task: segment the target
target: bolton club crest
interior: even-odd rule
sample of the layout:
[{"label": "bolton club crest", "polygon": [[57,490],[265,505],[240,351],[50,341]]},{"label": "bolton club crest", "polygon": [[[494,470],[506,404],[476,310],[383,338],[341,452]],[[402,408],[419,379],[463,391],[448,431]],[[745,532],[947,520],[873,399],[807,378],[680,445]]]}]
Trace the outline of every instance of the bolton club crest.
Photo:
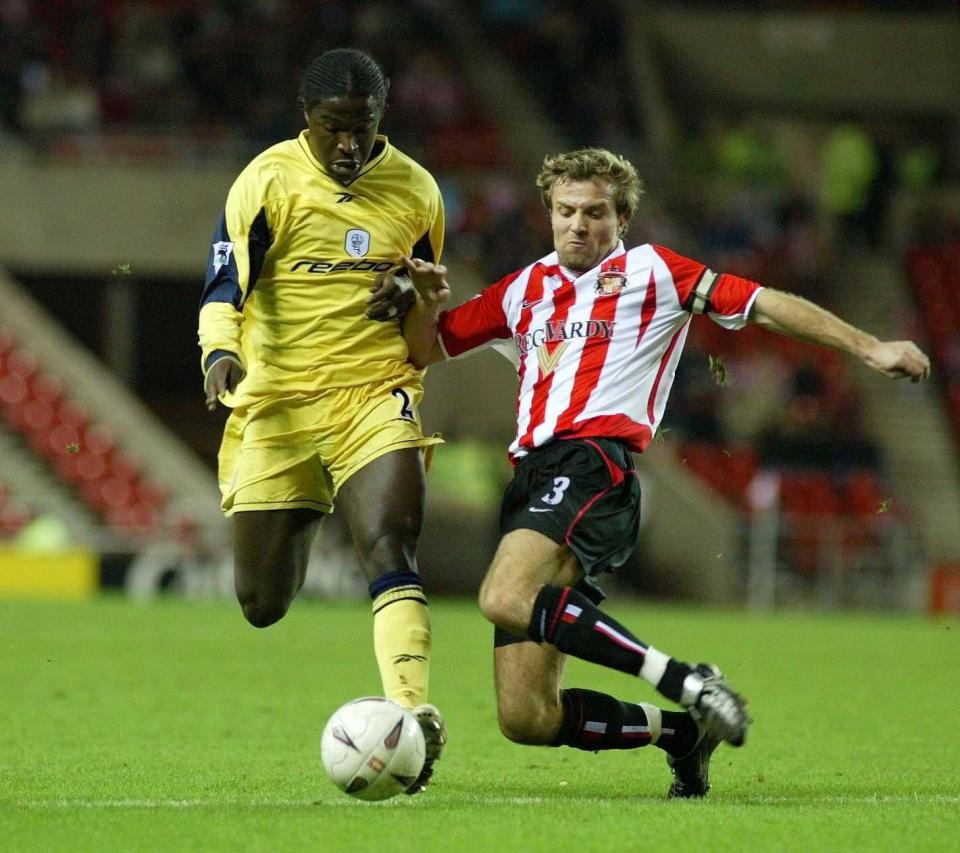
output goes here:
[{"label": "bolton club crest", "polygon": [[607,270],[599,273],[595,290],[596,293],[601,296],[613,295],[618,293],[627,285],[627,277],[626,273],[616,270]]},{"label": "bolton club crest", "polygon": [[363,257],[369,252],[370,246],[370,234],[366,230],[355,228],[347,231],[345,235],[345,250],[347,254],[353,257]]}]

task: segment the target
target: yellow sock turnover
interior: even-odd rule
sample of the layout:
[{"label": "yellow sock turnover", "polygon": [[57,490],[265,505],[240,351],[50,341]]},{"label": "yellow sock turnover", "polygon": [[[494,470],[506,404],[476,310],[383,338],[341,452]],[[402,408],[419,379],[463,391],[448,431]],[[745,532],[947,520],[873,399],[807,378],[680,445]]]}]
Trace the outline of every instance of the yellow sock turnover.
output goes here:
[{"label": "yellow sock turnover", "polygon": [[407,708],[412,708],[427,701],[431,639],[429,612],[421,586],[411,586],[395,587],[380,594],[373,600],[374,628],[374,650],[381,676],[385,696]]}]

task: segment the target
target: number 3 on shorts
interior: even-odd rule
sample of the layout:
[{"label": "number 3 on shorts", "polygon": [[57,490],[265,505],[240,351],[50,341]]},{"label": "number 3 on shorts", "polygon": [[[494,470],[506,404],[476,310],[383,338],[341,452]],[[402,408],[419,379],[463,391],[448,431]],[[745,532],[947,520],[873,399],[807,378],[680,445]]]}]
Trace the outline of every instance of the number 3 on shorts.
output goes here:
[{"label": "number 3 on shorts", "polygon": [[415,420],[415,415],[410,398],[406,391],[402,388],[395,388],[391,391],[391,395],[398,398],[401,404],[401,409],[400,413],[401,417],[410,420]]},{"label": "number 3 on shorts", "polygon": [[558,505],[562,501],[564,493],[571,483],[569,477],[559,476],[554,479],[554,487],[552,491],[541,498],[542,501],[550,505]]}]

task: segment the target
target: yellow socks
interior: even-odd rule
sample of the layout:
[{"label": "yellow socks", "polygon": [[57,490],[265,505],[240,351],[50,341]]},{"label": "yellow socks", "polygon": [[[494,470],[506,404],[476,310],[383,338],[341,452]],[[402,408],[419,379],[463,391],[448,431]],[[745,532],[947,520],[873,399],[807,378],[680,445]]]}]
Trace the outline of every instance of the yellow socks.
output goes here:
[{"label": "yellow socks", "polygon": [[370,584],[374,622],[374,650],[381,676],[385,696],[407,708],[413,708],[427,701],[431,639],[429,612],[419,576],[412,572],[404,570],[388,573]]}]

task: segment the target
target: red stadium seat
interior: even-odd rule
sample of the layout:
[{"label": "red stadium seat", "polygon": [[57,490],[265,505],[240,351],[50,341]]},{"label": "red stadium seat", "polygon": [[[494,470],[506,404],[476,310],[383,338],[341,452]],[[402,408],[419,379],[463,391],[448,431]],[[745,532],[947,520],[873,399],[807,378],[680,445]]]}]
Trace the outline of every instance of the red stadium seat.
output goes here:
[{"label": "red stadium seat", "polygon": [[59,405],[62,395],[62,382],[56,377],[47,373],[39,373],[33,379],[31,383],[31,394],[35,399],[44,401],[54,405]]},{"label": "red stadium seat", "polygon": [[856,470],[850,472],[846,477],[844,492],[844,507],[850,513],[857,516],[875,516],[884,509],[891,510],[893,506],[876,472],[866,470]]},{"label": "red stadium seat", "polygon": [[16,501],[6,501],[0,508],[0,533],[7,535],[15,534],[25,527],[30,521],[32,517],[32,513],[28,507]]},{"label": "red stadium seat", "polygon": [[20,406],[28,397],[28,387],[26,382],[23,377],[13,373],[7,373],[0,381],[0,401],[7,406],[14,407]]},{"label": "red stadium seat", "polygon": [[122,452],[115,451],[108,454],[108,465],[113,476],[126,482],[132,482],[140,478],[140,469],[136,461]]},{"label": "red stadium seat", "polygon": [[47,401],[34,399],[24,404],[23,419],[26,429],[32,432],[43,433],[47,431],[54,420],[54,407]]},{"label": "red stadium seat", "polygon": [[139,503],[146,507],[153,508],[161,508],[169,496],[167,491],[154,485],[140,481],[137,488],[137,499]]},{"label": "red stadium seat", "polygon": [[83,481],[97,481],[103,479],[107,473],[107,466],[103,456],[89,451],[79,454],[75,465],[77,474]]},{"label": "red stadium seat", "polygon": [[708,442],[690,442],[681,446],[679,455],[682,463],[686,465],[690,470],[717,491],[721,491],[723,477],[720,468],[722,464],[718,461],[721,453],[714,445]]},{"label": "red stadium seat", "polygon": [[113,508],[128,506],[134,493],[133,487],[129,481],[118,477],[108,477],[99,482],[99,493],[104,505]]},{"label": "red stadium seat", "polygon": [[784,471],[781,483],[781,507],[786,512],[801,516],[823,516],[838,515],[840,511],[840,501],[829,475],[820,471]]},{"label": "red stadium seat", "polygon": [[7,357],[6,363],[8,372],[26,379],[33,376],[37,369],[37,360],[32,354],[25,350],[21,349],[14,349]]},{"label": "red stadium seat", "polygon": [[[104,518],[107,524],[125,533],[146,534],[156,529],[162,520],[161,509],[169,496],[164,490],[144,480],[137,460],[117,450],[115,432],[103,423],[91,422],[85,406],[63,396],[63,383],[56,375],[39,370],[37,359],[30,351],[17,346],[9,329],[0,326],[0,412],[13,428],[23,433],[33,450],[46,459],[55,473],[74,486],[85,503]],[[0,498],[0,532],[8,534],[22,528],[32,517],[27,507],[6,500],[5,488]]]},{"label": "red stadium seat", "polygon": [[87,449],[92,453],[100,455],[106,455],[113,451],[115,444],[115,437],[113,431],[109,428],[101,424],[93,424],[88,427],[84,433],[84,443]]},{"label": "red stadium seat", "polygon": [[160,515],[156,510],[136,504],[112,508],[105,517],[111,526],[124,532],[136,535],[145,535],[156,529],[160,521]]},{"label": "red stadium seat", "polygon": [[0,326],[0,357],[6,356],[12,349],[14,344],[12,332],[5,326]]},{"label": "red stadium seat", "polygon": [[53,426],[49,433],[48,453],[57,456],[75,456],[79,452],[81,435],[79,429],[72,425],[61,422]]},{"label": "red stadium seat", "polygon": [[723,491],[729,498],[743,507],[747,507],[747,490],[759,467],[759,463],[756,453],[750,448],[737,448],[729,451],[729,457],[722,453],[725,459],[724,470],[724,477],[725,483]]},{"label": "red stadium seat", "polygon": [[809,514],[795,514],[790,517],[786,525],[787,534],[785,551],[788,563],[795,572],[807,578],[814,578],[820,573],[822,544],[821,534],[822,526]]},{"label": "red stadium seat", "polygon": [[88,423],[88,417],[86,408],[80,404],[69,401],[64,401],[57,407],[57,419],[61,424],[72,427],[79,430],[85,429]]}]

